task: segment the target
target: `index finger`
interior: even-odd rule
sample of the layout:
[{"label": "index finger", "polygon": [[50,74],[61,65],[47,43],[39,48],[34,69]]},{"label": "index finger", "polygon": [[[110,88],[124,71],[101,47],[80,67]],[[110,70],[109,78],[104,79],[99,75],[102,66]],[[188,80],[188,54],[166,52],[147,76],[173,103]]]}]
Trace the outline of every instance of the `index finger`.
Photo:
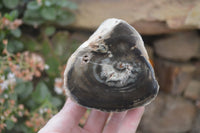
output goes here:
[{"label": "index finger", "polygon": [[40,133],[56,132],[63,133],[67,131],[72,131],[75,126],[77,126],[81,118],[84,114],[86,110],[87,109],[79,105],[74,102],[69,98],[68,98],[65,104],[62,109],[61,109],[59,113],[58,113],[52,118],[49,121],[39,132]]}]

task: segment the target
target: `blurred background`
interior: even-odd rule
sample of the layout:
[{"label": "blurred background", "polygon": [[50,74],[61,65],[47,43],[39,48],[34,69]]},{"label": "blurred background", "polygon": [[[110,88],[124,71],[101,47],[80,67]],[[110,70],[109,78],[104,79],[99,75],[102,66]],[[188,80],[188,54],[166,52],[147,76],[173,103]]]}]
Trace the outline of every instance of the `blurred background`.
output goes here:
[{"label": "blurred background", "polygon": [[[123,19],[136,28],[141,35],[145,43],[146,48],[152,61],[158,81],[160,85],[160,91],[157,97],[151,104],[147,106],[137,133],[200,133],[200,32],[200,0],[114,0],[34,0],[0,0],[0,132],[5,133],[11,132],[20,133],[31,133],[36,132],[61,108],[64,103],[66,98],[64,94],[63,83],[63,72],[68,58],[80,44],[87,40],[88,38],[105,19],[113,17]],[[80,122],[83,123],[87,116],[88,112]]]}]

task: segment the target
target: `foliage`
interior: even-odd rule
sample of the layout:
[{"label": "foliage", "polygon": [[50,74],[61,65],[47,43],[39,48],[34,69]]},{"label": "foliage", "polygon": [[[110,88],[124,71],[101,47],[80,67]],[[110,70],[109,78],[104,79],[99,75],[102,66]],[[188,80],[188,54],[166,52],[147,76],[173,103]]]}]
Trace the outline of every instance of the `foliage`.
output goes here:
[{"label": "foliage", "polygon": [[[38,1],[33,1],[29,2],[27,6],[27,10],[25,11],[23,19],[25,23],[36,26],[43,24],[44,22],[47,23],[55,23],[61,25],[66,25],[72,23],[74,20],[74,14],[70,12],[69,13],[69,9],[76,9],[76,5],[74,3],[64,0],[44,0],[37,2]],[[61,10],[62,9],[64,10]]]},{"label": "foliage", "polygon": [[57,26],[65,26],[73,22],[75,17],[73,11],[77,8],[75,4],[66,0],[3,0],[0,3],[0,132],[4,133],[11,132],[36,132],[58,111],[65,100],[62,77],[65,63],[70,54],[78,45],[76,41],[70,39],[68,32],[65,31],[62,35],[58,36],[60,32],[57,33]]}]

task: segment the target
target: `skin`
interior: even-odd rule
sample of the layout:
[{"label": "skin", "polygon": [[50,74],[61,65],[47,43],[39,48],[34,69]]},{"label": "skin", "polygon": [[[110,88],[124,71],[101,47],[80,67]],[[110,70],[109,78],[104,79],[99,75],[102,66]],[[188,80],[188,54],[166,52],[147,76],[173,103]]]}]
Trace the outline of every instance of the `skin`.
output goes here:
[{"label": "skin", "polygon": [[108,113],[96,110],[93,109],[90,114],[83,128],[79,127],[79,122],[82,116],[83,116],[87,109],[77,104],[70,99],[68,99],[65,104],[63,108],[55,116],[51,118],[47,124],[38,132],[41,133],[135,133],[140,121],[144,111],[144,107],[141,107],[127,111],[122,112],[118,113]]}]

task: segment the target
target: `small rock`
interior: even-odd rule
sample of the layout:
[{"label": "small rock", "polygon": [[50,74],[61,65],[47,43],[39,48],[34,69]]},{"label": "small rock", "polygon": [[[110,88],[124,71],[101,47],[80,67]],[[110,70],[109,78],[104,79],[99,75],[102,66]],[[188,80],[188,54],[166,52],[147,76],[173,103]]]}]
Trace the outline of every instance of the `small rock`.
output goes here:
[{"label": "small rock", "polygon": [[179,33],[173,34],[165,38],[158,40],[154,43],[155,51],[156,54],[161,57],[164,58],[177,61],[187,61],[193,58],[200,58],[200,38],[196,32],[181,32],[183,33]]},{"label": "small rock", "polygon": [[193,126],[191,133],[199,133],[200,131],[200,111],[198,111],[198,114]]},{"label": "small rock", "polygon": [[190,131],[193,125],[193,123],[195,119],[196,113],[196,109],[194,105],[189,101],[183,98],[178,96],[176,97],[162,93],[160,93],[156,99],[150,105],[146,106],[145,112],[141,122],[140,127],[143,133],[181,133],[185,132]]},{"label": "small rock", "polygon": [[[196,69],[195,71],[194,78],[200,81],[200,69]],[[196,65],[195,63],[196,68],[200,68],[200,59],[197,63],[196,61]]]},{"label": "small rock", "polygon": [[197,100],[195,104],[196,105],[199,110],[200,108],[200,100]]},{"label": "small rock", "polygon": [[188,84],[192,78],[196,69],[197,68],[193,65],[192,64],[180,63],[171,62],[163,59],[158,58],[154,58],[154,62],[155,72],[158,78],[159,86],[160,84],[160,89],[166,92],[174,94],[181,94]]},{"label": "small rock", "polygon": [[187,17],[185,21],[185,24],[195,26],[200,27],[200,20],[199,22],[200,18],[200,13],[199,15],[200,9],[199,11],[200,7],[200,4],[196,4],[198,5],[195,5],[195,8],[194,6],[190,12],[189,12]]},{"label": "small rock", "polygon": [[190,82],[185,91],[184,96],[193,100],[200,100],[200,81],[194,80],[190,81]]}]

